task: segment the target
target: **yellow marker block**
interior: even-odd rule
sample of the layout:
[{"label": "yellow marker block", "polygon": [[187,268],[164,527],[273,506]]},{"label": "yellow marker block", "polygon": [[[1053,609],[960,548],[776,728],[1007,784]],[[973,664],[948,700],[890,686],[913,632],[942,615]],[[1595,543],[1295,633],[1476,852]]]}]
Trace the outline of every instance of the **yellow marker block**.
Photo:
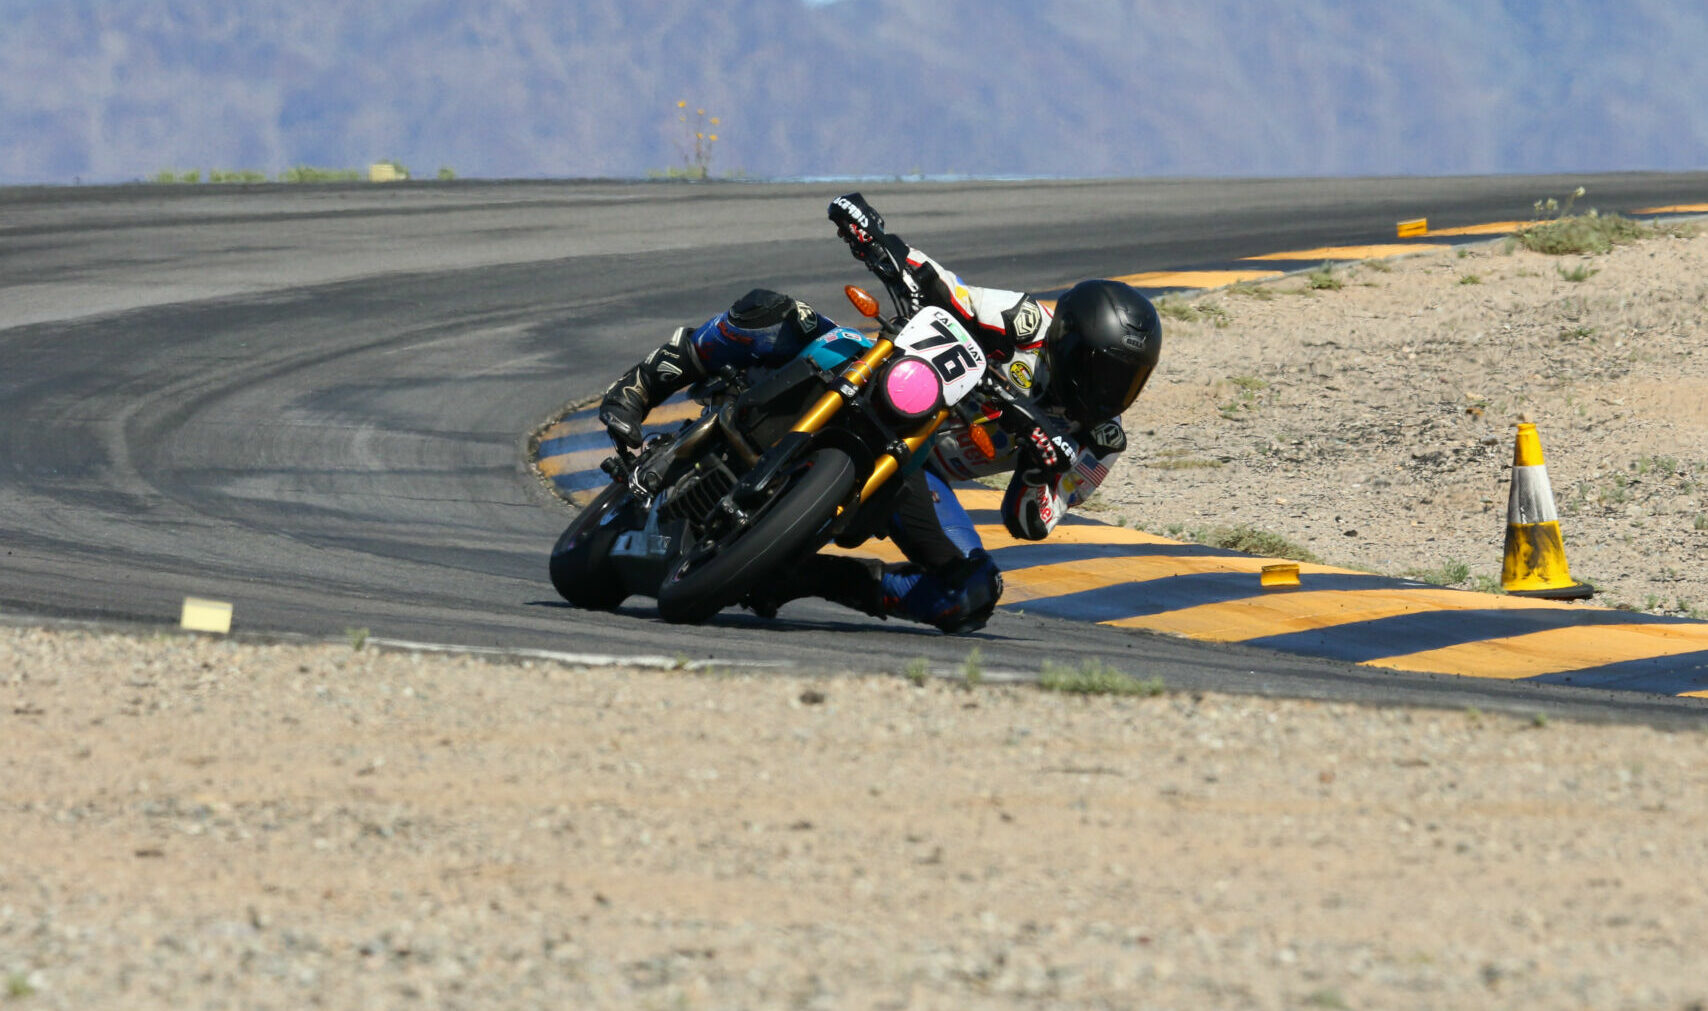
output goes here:
[{"label": "yellow marker block", "polygon": [[1428,231],[1427,218],[1414,219],[1397,222],[1397,237],[1404,238],[1426,235]]},{"label": "yellow marker block", "polygon": [[1260,585],[1264,588],[1274,588],[1295,587],[1300,585],[1300,572],[1298,562],[1267,564],[1260,570]]},{"label": "yellow marker block", "polygon": [[1282,275],[1273,271],[1260,271],[1221,270],[1217,271],[1156,271],[1116,277],[1111,280],[1139,287],[1161,288],[1166,287],[1201,288],[1211,288],[1249,281],[1274,279]]},{"label": "yellow marker block", "polygon": [[1631,213],[1644,214],[1698,213],[1708,212],[1708,203],[1697,203],[1693,204],[1680,204],[1636,209]]},{"label": "yellow marker block", "polygon": [[189,597],[184,599],[181,617],[181,627],[186,630],[222,634],[229,634],[233,612],[232,603]]},{"label": "yellow marker block", "polygon": [[1298,261],[1355,260],[1451,249],[1448,244],[1371,244],[1373,245],[1320,247],[1311,249],[1280,252],[1243,258],[1252,261],[1272,261],[1277,260]]}]

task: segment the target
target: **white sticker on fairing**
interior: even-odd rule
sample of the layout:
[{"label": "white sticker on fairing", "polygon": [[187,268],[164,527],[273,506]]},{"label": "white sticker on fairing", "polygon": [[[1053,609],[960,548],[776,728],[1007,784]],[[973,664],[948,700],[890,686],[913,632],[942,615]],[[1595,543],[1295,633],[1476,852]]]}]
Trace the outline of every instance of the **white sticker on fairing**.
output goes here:
[{"label": "white sticker on fairing", "polygon": [[947,311],[931,305],[921,309],[896,336],[895,343],[903,352],[929,361],[943,382],[945,403],[952,405],[971,393],[985,373],[987,362],[983,351],[958,321]]}]

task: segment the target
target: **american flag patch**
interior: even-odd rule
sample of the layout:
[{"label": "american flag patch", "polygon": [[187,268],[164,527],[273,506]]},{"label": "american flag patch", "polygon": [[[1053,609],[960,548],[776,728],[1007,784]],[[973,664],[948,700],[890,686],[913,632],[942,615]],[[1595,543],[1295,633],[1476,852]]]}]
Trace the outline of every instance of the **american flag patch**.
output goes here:
[{"label": "american flag patch", "polygon": [[1088,454],[1073,468],[1080,475],[1082,483],[1087,483],[1096,488],[1108,476],[1108,468],[1095,455]]}]

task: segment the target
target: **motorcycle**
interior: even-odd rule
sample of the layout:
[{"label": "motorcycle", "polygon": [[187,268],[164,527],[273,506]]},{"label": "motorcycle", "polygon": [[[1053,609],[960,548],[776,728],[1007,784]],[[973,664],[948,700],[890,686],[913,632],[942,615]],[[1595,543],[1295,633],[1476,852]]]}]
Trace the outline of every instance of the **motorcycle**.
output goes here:
[{"label": "motorcycle", "polygon": [[844,290],[855,309],[878,324],[876,336],[841,327],[818,337],[787,364],[758,379],[727,367],[689,391],[705,410],[673,432],[654,435],[636,452],[621,447],[600,465],[612,481],[561,534],[552,551],[549,574],[556,589],[569,603],[585,609],[615,609],[631,595],[655,596],[661,617],[675,623],[702,623],[828,543],[851,548],[885,531],[903,475],[922,464],[934,433],[957,413],[988,446],[974,390],[1000,396],[1000,388],[986,378],[987,356],[959,321],[941,308],[915,306],[906,287],[884,280],[896,312],[885,318],[875,297],[852,284]]}]

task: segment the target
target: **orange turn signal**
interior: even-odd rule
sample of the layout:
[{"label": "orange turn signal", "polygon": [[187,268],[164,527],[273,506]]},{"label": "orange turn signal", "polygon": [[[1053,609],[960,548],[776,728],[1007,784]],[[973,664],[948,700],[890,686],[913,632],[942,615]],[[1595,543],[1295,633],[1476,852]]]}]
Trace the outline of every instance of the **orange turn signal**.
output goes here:
[{"label": "orange turn signal", "polygon": [[847,297],[858,312],[869,318],[877,318],[880,313],[880,305],[876,299],[862,288],[852,285],[846,285],[844,290]]},{"label": "orange turn signal", "polygon": [[987,460],[994,460],[996,456],[994,444],[984,426],[979,424],[972,424],[967,427],[973,443]]}]

